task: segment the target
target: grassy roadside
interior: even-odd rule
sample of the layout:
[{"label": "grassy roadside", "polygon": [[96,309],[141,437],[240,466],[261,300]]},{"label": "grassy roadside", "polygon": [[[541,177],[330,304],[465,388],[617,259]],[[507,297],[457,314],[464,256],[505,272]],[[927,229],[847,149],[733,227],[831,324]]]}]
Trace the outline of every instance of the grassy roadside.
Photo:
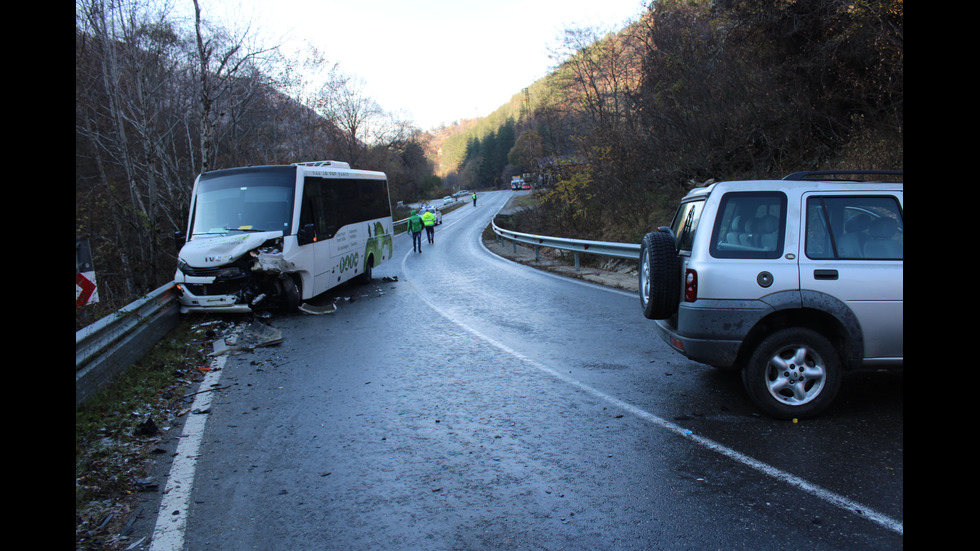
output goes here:
[{"label": "grassy roadside", "polygon": [[184,399],[191,386],[203,378],[201,368],[206,366],[208,348],[215,335],[211,325],[200,323],[202,318],[186,317],[138,362],[76,410],[76,549],[123,549],[130,545],[124,532],[137,507],[140,492],[164,490],[147,477],[151,457],[158,452],[159,430],[180,422],[188,406]]},{"label": "grassy roadside", "polygon": [[509,198],[502,211],[508,211],[513,209],[526,208],[535,208],[540,202],[540,196],[536,193],[526,193],[524,194],[516,194]]},{"label": "grassy roadside", "polygon": [[[482,239],[488,250],[500,256],[527,266],[561,275],[631,292],[637,292],[636,262],[590,254],[580,254],[580,269],[574,269],[574,253],[542,247],[536,254],[532,246],[517,244],[505,239],[500,241],[489,224],[482,233]],[[527,209],[532,209],[538,205],[541,196],[537,194],[520,194],[512,196],[501,210],[497,220],[501,227],[518,231],[524,231],[520,226],[520,214]]]}]

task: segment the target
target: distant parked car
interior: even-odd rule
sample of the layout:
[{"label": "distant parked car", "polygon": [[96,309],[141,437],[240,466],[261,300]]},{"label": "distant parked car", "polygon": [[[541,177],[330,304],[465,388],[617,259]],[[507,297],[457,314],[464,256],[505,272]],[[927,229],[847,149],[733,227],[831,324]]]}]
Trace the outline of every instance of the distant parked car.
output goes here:
[{"label": "distant parked car", "polygon": [[445,196],[443,199],[443,206],[450,205],[454,203],[455,199],[451,196]]},{"label": "distant parked car", "polygon": [[435,225],[441,225],[442,223],[443,215],[440,210],[433,206],[429,205],[425,205],[420,208],[419,213],[420,216],[427,211],[432,212],[435,217]]}]

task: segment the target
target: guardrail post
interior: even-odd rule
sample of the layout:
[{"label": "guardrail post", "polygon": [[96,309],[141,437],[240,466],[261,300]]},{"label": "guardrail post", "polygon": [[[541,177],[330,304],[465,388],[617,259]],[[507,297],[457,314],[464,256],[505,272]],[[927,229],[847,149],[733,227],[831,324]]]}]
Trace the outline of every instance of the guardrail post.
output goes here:
[{"label": "guardrail post", "polygon": [[539,252],[540,247],[537,245],[534,246],[535,256],[535,261],[540,261]]},{"label": "guardrail post", "polygon": [[575,270],[578,271],[580,270],[580,265],[579,252],[575,250],[574,255],[574,260]]}]

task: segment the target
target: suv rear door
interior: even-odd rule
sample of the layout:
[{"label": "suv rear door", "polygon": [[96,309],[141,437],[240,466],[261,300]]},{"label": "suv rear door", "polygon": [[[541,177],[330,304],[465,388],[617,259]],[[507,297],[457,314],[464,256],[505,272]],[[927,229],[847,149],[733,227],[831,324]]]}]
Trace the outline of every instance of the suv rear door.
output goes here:
[{"label": "suv rear door", "polygon": [[[851,192],[807,192],[802,196],[804,246],[800,261],[800,285],[805,297],[834,297],[846,305],[854,315],[861,329],[864,343],[863,357],[869,363],[901,363],[903,356],[903,208],[901,191],[855,191]],[[816,291],[816,295],[806,294],[808,290]]]},{"label": "suv rear door", "polygon": [[729,191],[720,198],[711,232],[709,252],[711,261],[696,265],[701,283],[699,298],[710,299],[716,298],[745,301],[753,301],[785,291],[796,291],[798,282],[797,264],[794,260],[797,249],[796,231],[786,232],[788,199],[783,191]]}]

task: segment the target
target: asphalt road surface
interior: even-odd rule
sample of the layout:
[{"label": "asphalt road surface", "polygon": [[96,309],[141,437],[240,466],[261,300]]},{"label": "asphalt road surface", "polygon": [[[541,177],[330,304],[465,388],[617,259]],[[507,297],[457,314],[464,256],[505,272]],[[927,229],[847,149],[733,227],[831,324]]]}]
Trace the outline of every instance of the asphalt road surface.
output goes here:
[{"label": "asphalt road surface", "polygon": [[545,550],[654,549],[903,549],[903,382],[901,374],[871,373],[847,378],[837,404],[821,418],[797,423],[773,420],[755,411],[736,377],[684,359],[661,343],[634,295],[548,274],[499,258],[483,248],[479,234],[512,192],[493,192],[449,214],[420,254],[412,253],[408,236],[397,236],[395,259],[375,269],[372,284],[346,286],[319,300],[338,300],[333,314],[277,316],[265,322],[282,332],[282,344],[228,356],[204,384],[201,404],[173,445],[188,447],[177,452],[153,534],[153,549],[224,550],[317,549]]}]

